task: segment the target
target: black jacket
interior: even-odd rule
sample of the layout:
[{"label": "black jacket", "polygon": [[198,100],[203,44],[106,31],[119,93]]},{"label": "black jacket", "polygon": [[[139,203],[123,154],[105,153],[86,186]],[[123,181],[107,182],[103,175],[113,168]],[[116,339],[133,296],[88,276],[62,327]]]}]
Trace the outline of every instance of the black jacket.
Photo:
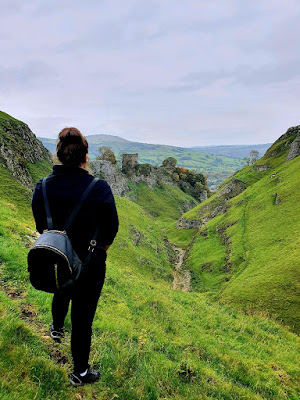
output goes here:
[{"label": "black jacket", "polygon": [[[97,245],[102,246],[110,245],[113,241],[118,231],[118,217],[114,199],[109,185],[103,180],[99,180],[94,187],[77,215],[68,230],[68,235],[77,254],[84,261],[88,252],[89,243],[97,227],[99,227],[99,234],[97,240]],[[54,229],[63,230],[65,223],[78,202],[81,196],[94,177],[85,170],[81,168],[69,167],[62,165],[55,165],[52,172],[47,181],[46,187]],[[38,232],[42,233],[47,227],[46,215],[42,190],[42,179],[36,185],[32,201],[32,208]]]}]

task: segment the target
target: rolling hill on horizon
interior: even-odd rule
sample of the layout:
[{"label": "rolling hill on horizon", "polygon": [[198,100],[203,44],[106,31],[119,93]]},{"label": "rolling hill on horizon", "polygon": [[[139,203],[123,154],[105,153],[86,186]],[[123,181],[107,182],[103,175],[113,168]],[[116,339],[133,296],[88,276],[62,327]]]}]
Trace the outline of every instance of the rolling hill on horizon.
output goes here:
[{"label": "rolling hill on horizon", "polygon": [[263,144],[239,145],[222,145],[200,146],[194,146],[189,148],[192,150],[210,154],[224,156],[232,158],[242,159],[248,156],[251,151],[254,150],[259,152],[258,158],[261,158],[272,144],[273,143],[267,143]]},{"label": "rolling hill on horizon", "polygon": [[[117,144],[121,145],[119,151],[120,153],[124,144],[133,151],[136,149],[137,151],[145,145],[145,149],[149,148],[155,149],[164,148],[183,149],[217,155],[222,155],[231,158],[237,158],[241,159],[247,155],[248,155],[251,150],[256,150],[260,152],[260,157],[262,157],[266,151],[273,143],[253,144],[246,144],[216,145],[187,146],[178,146],[162,144],[149,144],[151,143],[132,141],[116,135],[106,134],[91,134],[86,136],[91,144],[96,144],[100,143],[103,145],[111,146],[113,143],[118,152]],[[41,137],[37,136],[38,139],[46,142],[53,152],[55,151],[56,139],[45,137]],[[229,153],[231,151],[231,156],[222,153]]]}]

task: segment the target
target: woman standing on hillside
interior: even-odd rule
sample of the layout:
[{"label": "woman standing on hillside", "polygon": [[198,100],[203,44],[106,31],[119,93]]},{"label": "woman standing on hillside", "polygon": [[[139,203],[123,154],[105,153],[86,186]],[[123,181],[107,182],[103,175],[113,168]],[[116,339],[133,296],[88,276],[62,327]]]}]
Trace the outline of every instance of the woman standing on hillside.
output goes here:
[{"label": "woman standing on hillside", "polygon": [[[70,300],[72,304],[71,313],[72,330],[71,337],[71,348],[74,365],[74,371],[70,376],[70,382],[75,386],[94,382],[100,379],[100,372],[90,368],[88,363],[91,343],[92,325],[99,297],[104,283],[105,271],[106,252],[116,236],[118,229],[118,218],[114,200],[110,187],[104,180],[99,180],[93,188],[68,231],[68,235],[75,251],[81,260],[86,260],[90,241],[94,232],[98,229],[97,246],[88,265],[86,265],[78,283],[73,290],[72,295],[58,293],[54,294],[52,305],[53,322],[50,328],[50,336],[55,340],[61,340],[64,335],[64,321],[67,314]],[[47,194],[50,206],[54,229],[62,230],[67,220],[84,192],[94,178],[86,169],[88,149],[88,143],[85,137],[75,128],[65,128],[58,135],[57,156],[62,165],[54,165],[52,174],[47,178]],[[37,184],[33,195],[32,208],[38,232],[42,233],[47,227],[47,221],[42,190],[41,179]]]}]

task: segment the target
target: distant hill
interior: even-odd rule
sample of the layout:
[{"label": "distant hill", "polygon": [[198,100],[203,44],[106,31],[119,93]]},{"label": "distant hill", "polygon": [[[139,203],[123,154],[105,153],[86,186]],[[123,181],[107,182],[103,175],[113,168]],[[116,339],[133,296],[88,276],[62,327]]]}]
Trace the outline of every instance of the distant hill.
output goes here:
[{"label": "distant hill", "polygon": [[[168,157],[172,157],[176,158],[178,162],[178,166],[194,170],[203,173],[207,176],[209,186],[213,189],[227,178],[233,173],[243,167],[243,163],[240,159],[202,153],[194,150],[173,146],[142,143],[129,141],[117,136],[107,135],[102,134],[100,135],[91,135],[87,136],[90,147],[90,157],[93,161],[98,154],[98,148],[101,146],[107,146],[111,148],[120,159],[120,153],[138,153],[140,163],[149,163],[155,166],[161,165],[162,161]],[[39,137],[45,147],[53,153],[55,152],[56,144],[56,140],[47,138]]]},{"label": "distant hill", "polygon": [[267,150],[271,145],[271,143],[264,144],[244,145],[233,145],[211,146],[198,146],[190,147],[191,150],[199,152],[204,153],[221,156],[225,156],[231,158],[243,159],[245,157],[249,156],[250,150],[255,150],[259,152],[258,158],[260,158],[264,155]]}]

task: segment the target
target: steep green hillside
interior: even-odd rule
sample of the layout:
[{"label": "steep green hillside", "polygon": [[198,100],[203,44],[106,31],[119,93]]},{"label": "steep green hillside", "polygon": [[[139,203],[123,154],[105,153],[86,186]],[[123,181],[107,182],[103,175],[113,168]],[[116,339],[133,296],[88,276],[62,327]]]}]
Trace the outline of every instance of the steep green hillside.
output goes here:
[{"label": "steep green hillside", "polygon": [[171,287],[173,265],[168,261],[172,259],[172,252],[163,239],[163,234],[153,218],[138,205],[122,198],[117,198],[117,205],[120,217],[120,231],[114,244],[109,251],[107,266],[107,277],[95,320],[91,363],[102,370],[102,380],[94,385],[76,389],[70,387],[67,376],[71,368],[70,345],[70,318],[66,322],[67,335],[64,344],[52,343],[47,334],[51,318],[50,311],[51,295],[36,291],[29,285],[26,270],[26,254],[33,235],[33,221],[30,215],[30,193],[14,180],[2,166],[0,172],[1,183],[5,179],[11,191],[8,195],[4,189],[0,193],[0,260],[1,264],[0,275],[1,286],[0,301],[0,363],[1,371],[0,398],[4,400],[26,399],[108,399],[119,398],[123,400],[154,399],[185,400],[218,399],[297,399],[300,395],[298,357],[300,348],[298,337],[265,316],[244,314],[226,306],[219,305],[204,294],[174,291]]},{"label": "steep green hillside", "polygon": [[180,217],[185,211],[197,205],[198,203],[194,198],[181,191],[179,188],[173,187],[167,185],[155,186],[151,188],[145,184],[141,183],[130,183],[130,191],[128,195],[131,200],[138,204],[152,216],[154,217],[158,217],[158,222],[163,222],[165,223],[173,221]]},{"label": "steep green hillside", "polygon": [[[188,149],[164,145],[154,145],[128,141],[117,136],[103,135],[91,135],[87,137],[90,145],[90,156],[92,160],[98,155],[98,148],[103,145],[111,147],[118,156],[122,153],[139,153],[139,163],[149,163],[153,165],[161,165],[163,160],[169,157],[173,157],[177,159],[179,166],[197,171],[205,174],[208,179],[209,185],[218,185],[231,174],[239,169],[243,166],[243,162],[239,159],[202,153]],[[47,149],[54,153],[56,140],[55,139],[39,138]]]},{"label": "steep green hillside", "polygon": [[[254,166],[245,168],[235,174],[233,178],[226,182],[221,190],[209,199],[184,215],[185,222],[192,220],[202,221],[203,225],[189,249],[186,267],[191,270],[194,290],[204,292],[209,291],[215,293],[220,301],[237,304],[250,312],[264,310],[296,331],[300,330],[299,249],[300,220],[299,205],[300,192],[298,174],[300,166],[300,157],[285,163],[291,142],[295,139],[295,135],[282,136]],[[247,189],[229,201],[225,197],[226,189],[233,182],[242,182]]]}]

